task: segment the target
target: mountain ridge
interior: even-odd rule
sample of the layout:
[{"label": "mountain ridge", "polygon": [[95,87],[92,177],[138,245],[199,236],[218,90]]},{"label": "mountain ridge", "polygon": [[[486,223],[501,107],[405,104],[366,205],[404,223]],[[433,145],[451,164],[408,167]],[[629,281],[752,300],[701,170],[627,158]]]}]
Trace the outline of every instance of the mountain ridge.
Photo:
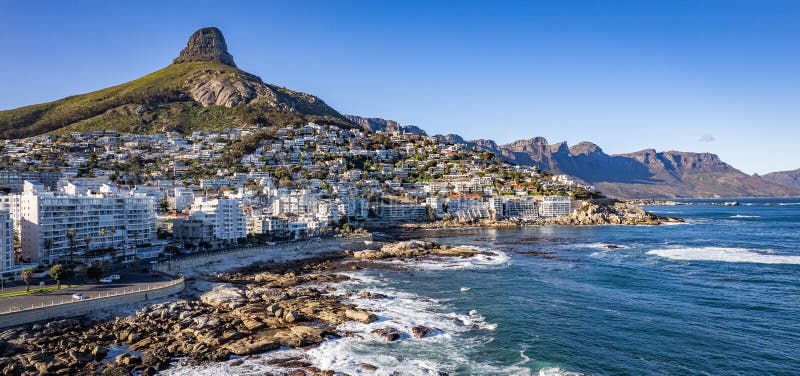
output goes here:
[{"label": "mountain ridge", "polygon": [[778,171],[765,174],[760,176],[756,174],[754,176],[773,183],[792,188],[800,189],[800,169],[794,169],[796,170],[784,171]]},{"label": "mountain ridge", "polygon": [[659,152],[652,148],[624,154],[606,154],[599,145],[585,140],[571,147],[565,142],[550,144],[544,137],[535,137],[513,141],[502,145],[488,139],[466,140],[457,134],[435,135],[442,142],[457,143],[493,153],[507,162],[522,165],[533,165],[544,171],[569,175],[581,183],[594,186],[607,195],[624,198],[702,198],[725,197],[777,197],[800,196],[800,187],[785,186],[743,173],[721,160],[716,154],[704,152],[685,152],[672,150]]}]

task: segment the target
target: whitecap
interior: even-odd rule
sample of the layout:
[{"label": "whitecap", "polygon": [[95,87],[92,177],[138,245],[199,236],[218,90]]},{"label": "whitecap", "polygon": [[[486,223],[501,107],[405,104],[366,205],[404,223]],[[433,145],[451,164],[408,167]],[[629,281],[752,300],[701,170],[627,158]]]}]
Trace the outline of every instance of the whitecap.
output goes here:
[{"label": "whitecap", "polygon": [[604,243],[598,242],[595,243],[567,245],[568,248],[588,248],[607,251],[612,250],[622,250],[629,249],[628,246],[609,243]]},{"label": "whitecap", "polygon": [[479,247],[471,246],[458,246],[461,248],[467,248],[489,253],[489,255],[485,254],[479,254],[469,257],[433,257],[429,259],[419,260],[407,260],[375,261],[377,262],[411,269],[428,270],[463,270],[486,269],[491,269],[508,266],[510,258],[507,253],[495,250],[490,251]]},{"label": "whitecap", "polygon": [[762,216],[754,215],[746,215],[736,214],[738,215],[733,215],[729,217],[731,218],[759,218]]},{"label": "whitecap", "polygon": [[462,292],[466,292],[470,290],[472,288],[466,287],[461,287],[460,290]]},{"label": "whitecap", "polygon": [[582,373],[574,372],[563,370],[558,367],[546,367],[548,368],[543,368],[539,370],[538,375],[541,376],[582,376]]},{"label": "whitecap", "polygon": [[681,248],[656,249],[647,252],[647,254],[653,255],[675,260],[698,261],[714,261],[738,263],[784,264],[800,264],[800,256],[775,254],[774,251],[764,251],[742,248],[708,247],[685,247]]}]

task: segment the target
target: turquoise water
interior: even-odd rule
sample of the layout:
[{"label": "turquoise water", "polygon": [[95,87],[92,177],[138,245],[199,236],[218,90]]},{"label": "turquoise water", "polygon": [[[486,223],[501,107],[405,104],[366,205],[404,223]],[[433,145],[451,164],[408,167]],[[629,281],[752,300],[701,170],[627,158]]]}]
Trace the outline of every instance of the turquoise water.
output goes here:
[{"label": "turquoise water", "polygon": [[[744,375],[797,375],[800,368],[800,248],[800,200],[742,200],[743,206],[696,205],[648,208],[660,214],[686,218],[687,224],[655,226],[537,227],[507,230],[475,229],[444,232],[418,232],[403,235],[412,238],[425,237],[452,245],[473,246],[498,252],[497,256],[417,262],[390,262],[391,268],[349,273],[356,281],[343,283],[340,290],[373,291],[389,295],[388,299],[349,298],[352,303],[376,313],[381,320],[368,324],[347,322],[337,328],[350,336],[327,341],[309,351],[282,350],[234,362],[171,370],[168,375],[242,375],[285,374],[270,365],[272,358],[304,358],[318,367],[352,375]],[[389,326],[405,334],[398,342],[385,342],[371,331]],[[411,328],[418,324],[438,329],[433,336],[420,339],[411,337]],[[375,371],[363,368],[365,363],[378,367]]]},{"label": "turquoise water", "polygon": [[[601,375],[637,374],[796,375],[800,370],[800,209],[799,200],[740,200],[745,206],[732,207],[703,205],[647,208],[660,214],[687,218],[687,224],[652,227],[535,227],[516,230],[471,230],[448,233],[438,241],[456,245],[472,245],[503,251],[509,256],[508,263],[495,267],[381,273],[387,288],[433,299],[446,311],[461,313],[475,310],[494,330],[476,329],[459,334],[460,355],[470,361],[443,367],[458,374],[519,373],[558,370]],[[766,202],[786,204],[765,207]],[[410,358],[427,354],[405,354]]]}]

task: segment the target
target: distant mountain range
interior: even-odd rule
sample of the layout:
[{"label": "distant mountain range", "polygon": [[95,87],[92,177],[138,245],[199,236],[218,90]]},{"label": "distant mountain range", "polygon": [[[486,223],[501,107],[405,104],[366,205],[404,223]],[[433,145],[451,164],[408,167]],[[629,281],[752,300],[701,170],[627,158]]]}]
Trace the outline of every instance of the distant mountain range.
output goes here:
[{"label": "distant mountain range", "polygon": [[[565,142],[550,144],[542,137],[520,140],[504,145],[498,145],[495,141],[486,139],[466,140],[457,134],[436,135],[442,142],[457,143],[494,153],[509,163],[536,166],[544,171],[567,174],[586,184],[592,185],[605,194],[616,197],[633,198],[783,197],[788,196],[800,196],[800,170],[791,172],[770,174],[763,177],[747,175],[724,162],[715,154],[672,151],[661,152],[651,149],[625,154],[611,155],[604,153],[598,145],[590,142],[582,142],[571,147]],[[402,130],[403,126],[395,121],[346,115],[350,119],[366,129],[386,131]],[[414,127],[418,133],[425,134],[421,129]]]},{"label": "distant mountain range", "polygon": [[769,173],[762,176],[755,175],[753,176],[759,177],[764,180],[779,184],[783,186],[793,188],[800,189],[800,169],[789,171],[782,171]]}]

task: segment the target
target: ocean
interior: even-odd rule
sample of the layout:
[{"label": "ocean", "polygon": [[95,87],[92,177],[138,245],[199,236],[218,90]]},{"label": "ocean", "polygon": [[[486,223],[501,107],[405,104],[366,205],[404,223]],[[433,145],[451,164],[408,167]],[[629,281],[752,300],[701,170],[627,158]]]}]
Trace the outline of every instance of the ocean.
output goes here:
[{"label": "ocean", "polygon": [[[404,237],[430,239],[449,244],[496,251],[498,255],[430,262],[392,262],[394,268],[354,272],[347,288],[356,291],[366,290],[388,294],[391,299],[353,299],[354,303],[377,313],[382,320],[374,324],[346,323],[338,329],[353,332],[354,336],[328,341],[309,351],[282,350],[234,363],[230,362],[202,368],[179,368],[166,372],[180,374],[259,374],[270,371],[269,358],[293,356],[305,357],[318,367],[353,374],[374,375],[403,374],[436,375],[441,372],[460,375],[797,375],[800,364],[800,199],[742,199],[739,206],[721,206],[722,200],[692,201],[693,205],[646,207],[659,215],[683,217],[687,223],[661,226],[530,227],[517,229],[469,229],[407,233]],[[398,342],[386,342],[369,333],[374,328],[392,326],[408,334],[414,325],[425,325],[438,329],[431,337],[416,339],[407,334]],[[364,368],[363,363],[378,367],[375,371]]]}]

